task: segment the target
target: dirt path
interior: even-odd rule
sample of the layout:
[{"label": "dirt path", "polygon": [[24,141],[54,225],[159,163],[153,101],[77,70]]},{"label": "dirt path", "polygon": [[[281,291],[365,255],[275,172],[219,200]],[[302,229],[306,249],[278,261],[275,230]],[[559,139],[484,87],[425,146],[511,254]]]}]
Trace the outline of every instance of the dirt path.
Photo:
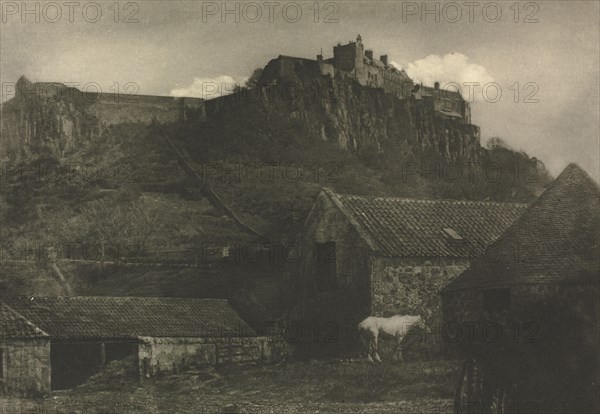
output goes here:
[{"label": "dirt path", "polygon": [[350,363],[334,361],[291,362],[282,366],[266,366],[207,368],[150,380],[143,385],[113,381],[92,381],[73,390],[55,392],[42,400],[0,400],[4,405],[1,413],[87,414],[114,413],[140,414],[157,413],[180,414],[244,414],[365,413],[452,414],[452,384],[456,375],[456,362],[419,362],[394,365],[375,365],[362,362]]}]

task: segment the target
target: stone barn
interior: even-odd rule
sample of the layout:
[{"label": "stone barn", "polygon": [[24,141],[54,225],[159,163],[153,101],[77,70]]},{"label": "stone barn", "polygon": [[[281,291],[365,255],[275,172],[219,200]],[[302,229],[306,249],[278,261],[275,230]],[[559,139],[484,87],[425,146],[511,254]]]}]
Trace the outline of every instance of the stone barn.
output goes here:
[{"label": "stone barn", "polygon": [[50,340],[49,336],[6,305],[0,302],[0,394],[41,395],[50,391]]},{"label": "stone barn", "polygon": [[3,361],[1,375],[3,389],[11,393],[44,393],[50,390],[71,388],[98,372],[108,362],[129,357],[142,380],[162,372],[177,372],[192,363],[212,365],[270,360],[272,338],[258,337],[253,329],[243,321],[226,300],[212,299],[137,297],[37,297],[25,299],[3,299],[2,310],[0,355]]},{"label": "stone barn", "polygon": [[469,266],[473,258],[486,253],[486,248],[510,226],[526,210],[526,205],[509,203],[410,199],[383,197],[370,197],[339,194],[326,187],[318,196],[307,218],[301,242],[303,252],[297,290],[301,295],[297,310],[298,318],[313,329],[319,322],[319,350],[324,343],[343,344],[356,343],[356,326],[363,318],[372,315],[388,317],[397,314],[422,314],[430,327],[441,322],[439,291]]},{"label": "stone barn", "polygon": [[443,295],[444,320],[448,328],[447,343],[463,357],[463,378],[457,386],[456,411],[478,406],[481,412],[599,412],[598,397],[598,359],[600,355],[599,319],[600,245],[600,192],[597,184],[577,165],[571,163],[527,210],[492,246],[500,250],[507,249],[518,251],[518,255],[502,257],[493,262],[481,258],[445,288]]}]

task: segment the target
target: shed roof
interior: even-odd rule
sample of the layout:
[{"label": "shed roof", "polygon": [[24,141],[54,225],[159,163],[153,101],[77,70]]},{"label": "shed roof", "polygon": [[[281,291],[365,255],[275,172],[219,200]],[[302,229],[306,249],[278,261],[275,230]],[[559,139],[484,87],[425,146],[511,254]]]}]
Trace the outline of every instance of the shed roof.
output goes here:
[{"label": "shed roof", "polygon": [[144,336],[151,337],[209,337],[256,336],[254,330],[244,322],[226,300],[214,299],[139,297],[35,297],[27,299],[11,300],[10,307],[36,326],[41,328],[53,339],[78,338],[86,339],[95,338],[120,339]]},{"label": "shed roof", "polygon": [[600,191],[597,183],[593,181],[585,171],[575,164],[570,164],[531,205],[518,221],[511,226],[491,247],[500,254],[492,261],[481,258],[473,262],[472,266],[447,286],[447,291],[475,288],[505,287],[516,284],[598,284],[600,277],[599,241],[600,223]]},{"label": "shed roof", "polygon": [[48,337],[48,335],[19,314],[4,303],[0,302],[0,339],[26,339]]},{"label": "shed roof", "polygon": [[[425,200],[385,197],[376,197],[338,194],[329,188],[323,190],[346,216],[372,250],[384,256],[395,257],[472,257],[480,254],[508,228],[527,208],[526,204],[444,200]],[[447,229],[458,235],[460,239],[450,236]]]}]

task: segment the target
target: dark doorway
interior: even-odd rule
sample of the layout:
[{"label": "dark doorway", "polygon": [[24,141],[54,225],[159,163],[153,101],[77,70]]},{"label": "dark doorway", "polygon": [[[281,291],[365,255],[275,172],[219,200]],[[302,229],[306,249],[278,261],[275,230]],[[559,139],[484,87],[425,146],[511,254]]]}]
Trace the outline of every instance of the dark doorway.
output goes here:
[{"label": "dark doorway", "polygon": [[493,289],[487,290],[483,292],[483,307],[485,311],[492,315],[511,310],[510,309],[511,303],[511,293],[510,288],[502,288],[498,289]]},{"label": "dark doorway", "polygon": [[106,343],[105,348],[106,362],[114,361],[115,360],[119,360],[132,355],[137,355],[138,351],[138,344],[135,342],[116,342],[112,343]]},{"label": "dark doorway", "polygon": [[317,292],[325,292],[335,290],[337,287],[337,258],[336,243],[332,241],[324,243],[316,243],[316,250],[315,258],[316,264],[316,283]]},{"label": "dark doorway", "polygon": [[98,342],[84,342],[80,343],[51,343],[51,388],[54,390],[67,389],[83,383],[90,377],[99,372],[105,363],[115,360],[121,359],[128,356],[137,354],[137,343],[133,342],[120,342],[103,344]]}]

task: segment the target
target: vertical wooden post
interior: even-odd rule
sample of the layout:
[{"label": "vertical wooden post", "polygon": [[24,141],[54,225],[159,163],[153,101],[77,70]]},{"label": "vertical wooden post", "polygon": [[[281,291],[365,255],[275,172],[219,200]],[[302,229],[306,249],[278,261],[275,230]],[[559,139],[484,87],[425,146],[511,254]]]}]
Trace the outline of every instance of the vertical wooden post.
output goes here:
[{"label": "vertical wooden post", "polygon": [[462,367],[460,375],[458,379],[457,384],[455,391],[454,402],[454,413],[460,413],[462,410],[462,398],[464,389],[464,385],[466,372],[468,368],[468,360],[466,359],[462,361]]},{"label": "vertical wooden post", "polygon": [[101,343],[100,344],[100,364],[102,367],[106,365],[106,354],[105,343],[103,342]]}]

